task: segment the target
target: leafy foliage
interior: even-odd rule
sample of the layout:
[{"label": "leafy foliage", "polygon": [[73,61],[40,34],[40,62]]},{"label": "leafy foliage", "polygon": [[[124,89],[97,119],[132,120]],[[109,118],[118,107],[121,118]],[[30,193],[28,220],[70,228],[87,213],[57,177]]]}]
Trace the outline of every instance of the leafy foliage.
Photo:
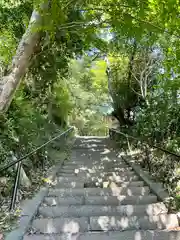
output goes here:
[{"label": "leafy foliage", "polygon": [[[70,69],[69,73],[68,78],[64,79],[66,83],[70,93],[70,98],[72,105],[72,110],[70,115],[69,120],[77,129],[78,133],[81,135],[106,135],[106,131],[107,125],[104,119],[103,113],[97,111],[97,107],[102,104],[108,101],[107,89],[108,89],[107,83],[107,79],[105,73],[105,65],[103,60],[98,60],[91,63],[91,57],[86,56],[84,59],[71,61],[70,65]],[[102,73],[100,78],[98,77],[100,73]]]},{"label": "leafy foliage", "polygon": [[[83,104],[83,109],[79,108],[72,100],[72,96],[66,82],[70,80],[69,62],[76,56],[81,57],[85,51],[99,45],[103,45],[103,40],[98,38],[94,27],[87,29],[82,23],[78,27],[78,31],[74,31],[71,25],[85,21],[90,21],[91,17],[86,16],[77,9],[79,2],[75,6],[64,1],[52,1],[49,11],[44,19],[42,27],[37,31],[41,31],[41,41],[36,46],[31,60],[30,58],[29,68],[23,82],[18,90],[10,107],[7,113],[1,116],[0,126],[1,130],[0,160],[1,166],[11,160],[21,156],[43,143],[57,132],[59,127],[64,128],[69,124],[69,119],[74,113],[79,114],[80,111],[83,117],[91,118],[88,110],[84,117],[84,112],[88,105],[94,90],[98,87],[98,94],[103,94],[101,87],[106,81],[104,76],[102,80],[92,77],[97,77],[90,69],[86,75],[81,73],[81,82],[79,82],[79,91],[81,91],[86,95],[90,89],[91,92]],[[35,6],[33,1],[7,1],[6,4],[0,4],[1,18],[1,31],[0,36],[1,56],[0,60],[1,68],[1,76],[6,75],[11,67],[11,60],[16,51],[16,47],[28,25],[28,22],[34,7],[38,10],[40,1],[36,1]],[[28,168],[36,168],[40,166],[43,156],[46,157],[44,149],[43,152],[39,152],[29,161],[33,164],[28,164],[29,160],[23,162],[23,166],[28,173]],[[94,113],[94,120],[90,124],[86,119],[86,134],[88,134],[91,125],[97,120],[96,113]],[[86,86],[84,79],[88,80],[88,84],[91,85],[91,89]],[[103,70],[105,74],[105,65],[103,65]],[[80,81],[77,78],[72,81]],[[73,108],[79,109],[73,112]],[[81,71],[85,71],[84,66]],[[91,59],[89,63],[91,66]]]},{"label": "leafy foliage", "polygon": [[[11,59],[15,54],[17,46],[27,28],[32,11],[35,9],[43,15],[43,20],[38,29],[32,29],[40,32],[40,38],[29,61],[29,68],[18,91],[7,113],[0,116],[1,141],[0,146],[0,163],[8,163],[10,155],[20,156],[29,151],[57,131],[59,127],[63,128],[70,123],[76,126],[78,133],[85,135],[105,134],[106,125],[102,113],[98,112],[96,107],[108,101],[111,94],[115,111],[114,113],[121,125],[126,125],[130,133],[154,144],[158,144],[172,151],[179,153],[180,135],[180,120],[179,115],[180,107],[179,96],[180,82],[179,78],[180,50],[179,37],[180,33],[179,26],[179,16],[180,10],[178,0],[165,1],[155,0],[148,1],[120,0],[105,0],[73,1],[51,0],[47,11],[41,11],[40,4],[45,1],[20,1],[10,0],[0,2],[0,76],[8,75],[11,68]],[[166,178],[168,167],[163,171],[163,163],[167,162],[162,157],[161,161],[152,162],[156,168],[161,167],[163,178],[169,183]],[[43,152],[33,159],[33,166],[37,168],[41,161]],[[105,54],[110,60],[110,70],[107,80],[106,71],[106,64],[104,60]],[[179,167],[174,165],[172,171]]]}]

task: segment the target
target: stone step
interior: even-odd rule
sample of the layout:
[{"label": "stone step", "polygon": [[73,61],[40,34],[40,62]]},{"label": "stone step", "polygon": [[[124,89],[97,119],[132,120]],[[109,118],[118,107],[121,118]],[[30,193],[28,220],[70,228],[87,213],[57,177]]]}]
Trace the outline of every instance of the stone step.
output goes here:
[{"label": "stone step", "polygon": [[109,141],[109,137],[107,136],[77,136],[75,142],[75,143],[79,141],[88,142],[95,141],[100,142],[105,141]]},{"label": "stone step", "polygon": [[[136,185],[136,182],[130,182],[130,184],[125,184],[129,182],[117,182],[113,181],[112,183],[112,181],[107,179],[108,180],[104,180],[100,178],[101,179],[90,179],[84,180],[84,187],[87,188],[104,188],[102,189],[107,188],[114,189],[114,188],[113,184],[114,185],[117,187],[115,188],[124,187],[132,186],[136,187]],[[132,194],[128,192],[129,195],[133,195]],[[133,183],[134,183],[135,183],[134,185]],[[143,187],[143,184],[142,185]]]},{"label": "stone step", "polygon": [[[82,172],[77,174],[75,173],[61,173],[63,172],[59,173],[60,178],[61,177],[65,177],[76,176],[83,179],[88,179],[88,178],[92,179],[92,178],[96,179],[100,179],[100,178],[105,180],[109,180],[107,179],[114,181],[122,182],[127,181],[138,181],[139,179],[139,177],[138,176],[134,174],[135,175],[126,175],[122,176],[114,175],[113,173],[103,174],[98,174],[100,175],[96,174],[92,173],[93,174],[89,173],[82,173]],[[58,177],[57,178],[58,180]]]},{"label": "stone step", "polygon": [[[115,205],[117,206],[123,204],[137,204],[139,203],[144,204],[144,202],[140,202],[140,200],[135,202],[134,202],[137,197],[128,198],[123,196],[116,197],[108,196],[99,197],[79,196],[79,199],[77,196],[73,196],[67,197],[67,196],[65,197],[46,197],[45,200],[46,203],[51,206],[58,205],[71,205],[76,204],[81,205],[79,204],[94,205]],[[155,200],[153,198],[152,202],[156,202],[156,197]],[[149,201],[152,199],[151,197]]]},{"label": "stone step", "polygon": [[77,169],[82,170],[87,170],[85,169],[89,170],[89,169],[93,171],[108,171],[106,170],[111,171],[115,171],[119,172],[132,171],[132,168],[127,166],[128,167],[122,167],[110,166],[112,167],[101,166],[97,165],[99,166],[92,166],[92,168],[87,168],[86,166],[80,165],[75,165],[75,163],[72,167],[72,165],[64,165],[62,168],[62,170],[69,170],[73,171]]},{"label": "stone step", "polygon": [[149,187],[139,187],[130,186],[126,187],[108,188],[81,188],[69,189],[63,188],[65,189],[50,189],[49,192],[49,196],[62,196],[66,197],[71,196],[118,196],[123,195],[127,196],[140,195],[145,195],[149,194]]},{"label": "stone step", "polygon": [[[118,179],[118,178],[108,177],[103,179],[104,178],[95,178],[97,177],[91,178],[85,178],[83,179],[77,176],[65,176],[63,177],[58,177],[57,182],[57,183],[62,182],[80,181],[84,182],[88,187],[93,186],[97,186],[96,183],[104,183],[108,183],[108,187],[112,187],[112,184],[114,184],[120,187],[140,187],[144,186],[144,182],[142,181],[130,181],[124,182]],[[99,185],[102,187],[106,185],[104,184],[103,186]]]},{"label": "stone step", "polygon": [[118,205],[135,204],[133,205],[140,204],[146,204],[153,203],[157,202],[157,196],[153,195],[141,196],[130,196],[121,195],[117,196],[89,196],[85,197],[85,204],[90,205]]},{"label": "stone step", "polygon": [[130,217],[110,216],[104,216],[90,217],[90,230],[95,231],[111,231],[113,230],[118,231],[137,230],[141,229],[146,230],[165,229],[170,228],[174,228],[179,226],[176,214],[161,214],[157,216],[139,216],[141,217],[135,216]]},{"label": "stone step", "polygon": [[68,162],[67,160],[64,166],[65,168],[72,167],[85,167],[89,168],[90,167],[94,167],[105,166],[107,168],[123,168],[127,169],[125,168],[130,168],[127,164],[123,162],[111,163],[112,164],[105,163],[98,161],[93,161],[93,162],[88,159],[86,160],[88,161],[70,161]]},{"label": "stone step", "polygon": [[138,181],[139,179],[139,177],[133,173],[134,174],[129,175],[124,174],[116,175],[112,173],[100,174],[99,175],[96,173],[88,173],[82,172],[78,173],[74,172],[75,173],[60,173],[57,177],[56,179],[59,181],[61,181],[63,176],[64,177],[69,178],[71,181],[72,177],[82,180],[83,180],[94,181],[92,180],[100,182],[100,180],[106,181],[107,180],[117,182],[134,181]]},{"label": "stone step", "polygon": [[108,138],[101,139],[103,138],[99,139],[101,138],[97,138],[87,139],[84,138],[81,140],[78,139],[77,141],[77,145],[78,143],[81,144],[89,144],[93,143],[94,145],[94,143],[99,145],[100,144],[106,144],[107,145]]},{"label": "stone step", "polygon": [[59,233],[68,233],[75,234],[81,232],[87,232],[88,230],[93,231],[117,231],[140,230],[138,229],[149,230],[173,228],[178,227],[178,223],[177,218],[175,214],[162,214],[157,216],[143,216],[139,217],[135,216],[131,217],[105,216],[90,217],[89,222],[87,218],[83,217],[79,218],[69,218],[39,219],[35,219],[32,223],[33,230],[37,231],[37,232],[46,234]]},{"label": "stone step", "polygon": [[76,155],[78,156],[72,157],[71,158],[68,162],[66,160],[66,164],[71,165],[72,165],[81,164],[79,165],[84,164],[91,163],[92,161],[92,160],[89,155],[90,154],[83,154],[83,155],[81,154]]},{"label": "stone step", "polygon": [[60,206],[64,205],[68,206],[66,205],[80,205],[84,204],[84,196],[67,196],[65,197],[45,197],[44,202],[47,206],[55,206],[60,205]]},{"label": "stone step", "polygon": [[77,173],[77,175],[80,173],[90,174],[98,176],[115,176],[113,175],[118,176],[130,176],[137,175],[132,171],[125,170],[127,171],[109,170],[111,169],[106,170],[92,169],[94,168],[90,169],[90,168],[87,169],[83,168],[67,169],[62,168],[59,172],[58,175],[61,175],[61,173],[66,173],[70,174]]},{"label": "stone step", "polygon": [[87,143],[85,144],[83,143],[78,146],[79,147],[80,147],[84,149],[84,148],[90,150],[91,150],[91,148],[103,149],[102,150],[105,148],[107,148],[106,144],[101,143],[103,144],[91,143]]},{"label": "stone step", "polygon": [[[72,166],[70,167],[77,166],[82,166],[86,164],[87,162],[83,160],[79,161],[73,160],[75,161],[66,161],[64,166]],[[88,160],[87,159],[87,161],[88,161]]]},{"label": "stone step", "polygon": [[[92,153],[94,155],[98,155],[99,152],[104,152],[105,150],[108,154],[110,152],[111,154],[114,153],[109,151],[109,149],[107,148],[108,147],[102,144],[101,146],[97,146],[96,144],[91,144],[93,145],[82,145],[75,149],[74,149],[76,152],[76,154],[83,153],[87,154],[88,153]],[[73,157],[75,156],[73,155],[72,155]]]},{"label": "stone step", "polygon": [[72,171],[77,168],[78,169],[86,170],[91,169],[95,170],[96,169],[102,172],[105,170],[106,171],[110,170],[113,171],[117,171],[121,172],[130,170],[131,172],[132,168],[125,164],[121,163],[122,164],[109,165],[109,166],[105,164],[99,162],[99,161],[97,162],[91,163],[85,162],[87,163],[74,163],[70,162],[65,164],[61,169],[64,170],[72,170]]},{"label": "stone step", "polygon": [[167,209],[163,203],[154,203],[156,204],[136,205],[125,205],[115,206],[93,205],[79,205],[59,206],[43,207],[43,206],[39,208],[39,215],[45,217],[52,217],[50,218],[59,217],[80,217],[101,216],[136,216],[134,215],[139,216],[147,215],[149,216],[163,214],[167,213]]},{"label": "stone step", "polygon": [[157,231],[159,230],[153,231],[154,230],[149,231],[141,230],[138,231],[134,230],[132,231],[128,231],[116,232],[112,231],[106,232],[89,232],[78,234],[73,234],[75,235],[69,234],[63,234],[45,235],[41,234],[33,235],[25,235],[23,239],[26,240],[67,240],[65,239],[72,240],[122,240],[179,240],[180,238],[180,231],[171,230],[171,231],[167,230]]},{"label": "stone step", "polygon": [[88,150],[91,146],[93,148],[94,147],[105,148],[103,147],[107,148],[107,144],[102,142],[100,143],[101,142],[98,143],[94,141],[95,142],[81,142],[80,144],[80,142],[76,145],[74,145],[75,150],[79,149],[82,150],[87,148]]},{"label": "stone step", "polygon": [[84,188],[84,182],[80,181],[76,180],[78,181],[58,181],[56,185],[55,186],[59,188]]},{"label": "stone step", "polygon": [[77,176],[71,176],[67,177],[57,177],[58,182],[65,182],[78,181],[82,181],[82,179]]},{"label": "stone step", "polygon": [[50,219],[46,218],[42,219],[37,219],[33,220],[32,224],[33,230],[38,231],[36,232],[46,234],[59,233],[67,233],[71,232],[73,234],[75,233],[88,231],[88,218],[82,217],[80,218],[58,218]]},{"label": "stone step", "polygon": [[75,147],[72,151],[71,161],[66,161],[58,173],[56,180],[57,184],[49,189],[49,192],[40,206],[37,213],[38,217],[32,221],[32,230],[36,233],[33,235],[25,235],[22,239],[29,240],[40,240],[44,239],[49,240],[127,240],[180,240],[180,235],[172,231],[162,230],[160,229],[170,229],[178,227],[178,221],[176,215],[167,213],[169,212],[163,202],[157,202],[157,197],[151,194],[149,187],[144,187],[144,182],[139,180],[139,178],[128,164],[121,159],[117,157],[116,152],[109,148],[109,143],[107,138],[87,137],[78,137],[75,143]]},{"label": "stone step", "polygon": [[139,181],[139,177],[137,175],[127,176],[129,175],[125,176],[118,175],[120,176],[116,175],[108,175],[110,176],[105,176],[104,179],[106,179],[110,181],[118,183],[118,182],[121,183],[127,181],[132,181],[130,182],[135,181]]}]

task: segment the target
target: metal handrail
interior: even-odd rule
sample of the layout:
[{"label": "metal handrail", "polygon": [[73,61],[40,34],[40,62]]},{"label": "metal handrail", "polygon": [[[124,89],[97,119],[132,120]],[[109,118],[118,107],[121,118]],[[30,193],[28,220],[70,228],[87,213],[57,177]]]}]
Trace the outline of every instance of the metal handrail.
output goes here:
[{"label": "metal handrail", "polygon": [[13,161],[1,168],[0,169],[0,173],[3,172],[12,166],[18,164],[17,168],[16,173],[12,195],[10,207],[10,209],[11,211],[14,207],[16,200],[17,193],[19,182],[20,175],[21,169],[22,161],[28,157],[32,156],[34,153],[46,146],[50,143],[59,138],[67,134],[72,131],[73,131],[74,127],[71,127],[62,133],[52,138],[48,141],[40,146],[33,150],[29,153],[27,154],[15,161]]},{"label": "metal handrail", "polygon": [[50,143],[55,140],[59,138],[69,132],[75,128],[72,127],[70,128],[59,135],[51,139],[47,142],[37,148],[33,150],[29,153],[25,155],[19,159],[15,161],[13,161],[1,168],[0,169],[0,173],[12,166],[22,161],[28,157],[32,156],[35,152],[36,152]]},{"label": "metal handrail", "polygon": [[174,156],[180,158],[180,155],[177,154],[170,151],[166,149],[164,149],[158,146],[154,145],[153,145],[138,138],[136,138],[128,134],[126,134],[113,128],[110,128],[111,130],[126,137],[128,137],[141,142],[141,143],[149,145],[150,147],[158,149],[164,152]]}]

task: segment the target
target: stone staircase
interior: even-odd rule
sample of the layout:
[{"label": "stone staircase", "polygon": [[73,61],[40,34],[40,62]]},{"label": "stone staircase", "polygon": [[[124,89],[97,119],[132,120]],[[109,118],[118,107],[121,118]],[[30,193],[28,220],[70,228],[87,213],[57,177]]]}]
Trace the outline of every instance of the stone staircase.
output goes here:
[{"label": "stone staircase", "polygon": [[24,240],[39,240],[43,239],[50,240],[63,240],[67,239],[72,240],[169,240],[176,240],[180,239],[179,232],[168,230],[178,227],[178,221],[175,214],[169,214],[164,204],[158,201],[156,196],[152,194],[150,189],[139,178],[131,168],[110,149],[108,139],[95,137],[79,137],[76,140],[72,153],[71,160],[66,161],[57,175],[53,186],[49,187],[48,195],[44,197],[43,201],[38,209],[38,213],[33,220],[29,232],[24,235]]}]

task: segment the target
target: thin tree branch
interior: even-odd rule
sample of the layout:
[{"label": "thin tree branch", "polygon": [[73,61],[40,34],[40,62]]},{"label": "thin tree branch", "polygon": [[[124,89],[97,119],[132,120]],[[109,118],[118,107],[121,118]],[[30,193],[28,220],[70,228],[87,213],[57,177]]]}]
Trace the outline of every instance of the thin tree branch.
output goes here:
[{"label": "thin tree branch", "polygon": [[71,0],[68,2],[67,3],[64,7],[65,10],[68,6],[72,5],[73,2],[76,2],[76,0]]},{"label": "thin tree branch", "polygon": [[72,24],[69,23],[67,24],[60,25],[58,29],[61,30],[70,28],[79,27],[99,27],[108,28],[112,26],[108,25],[110,26],[101,26],[101,25],[109,23],[107,21],[103,21],[101,22],[96,24],[94,23],[81,22],[76,24],[75,22]]},{"label": "thin tree branch", "polygon": [[[157,25],[156,25],[153,23],[143,19],[138,19],[140,18],[130,15],[132,14],[126,13],[125,14],[127,15],[134,19],[135,19],[139,22],[147,24],[161,31],[162,32],[166,33],[170,35],[172,35],[176,37],[180,38],[180,35],[176,35],[178,34],[171,32],[173,31],[169,31]],[[100,11],[104,11],[104,12],[108,11],[112,9],[112,7],[109,8],[105,7],[107,8],[103,8],[99,7],[101,8],[83,9],[85,10],[84,11],[93,10]],[[131,8],[132,8],[132,6],[126,5],[121,5],[122,7]],[[112,5],[116,7],[118,5],[114,4],[116,5]],[[83,10],[79,10],[79,11],[83,11]],[[117,12],[117,9],[116,10]]]},{"label": "thin tree branch", "polygon": [[118,7],[116,6],[120,7],[131,8],[133,7],[128,5],[122,4],[114,4],[110,5],[102,5],[99,7],[93,7],[81,9],[77,9],[80,11],[85,11],[83,12],[92,11],[106,11],[109,10],[107,11],[112,10],[114,9],[111,7]]},{"label": "thin tree branch", "polygon": [[141,97],[142,97],[142,94],[141,94],[137,92],[130,86],[131,90],[136,94]]},{"label": "thin tree branch", "polygon": [[140,80],[138,80],[138,79],[133,72],[131,73],[138,83],[140,84]]},{"label": "thin tree branch", "polygon": [[102,55],[99,53],[97,53],[93,58],[91,61],[94,61],[99,57]]}]

